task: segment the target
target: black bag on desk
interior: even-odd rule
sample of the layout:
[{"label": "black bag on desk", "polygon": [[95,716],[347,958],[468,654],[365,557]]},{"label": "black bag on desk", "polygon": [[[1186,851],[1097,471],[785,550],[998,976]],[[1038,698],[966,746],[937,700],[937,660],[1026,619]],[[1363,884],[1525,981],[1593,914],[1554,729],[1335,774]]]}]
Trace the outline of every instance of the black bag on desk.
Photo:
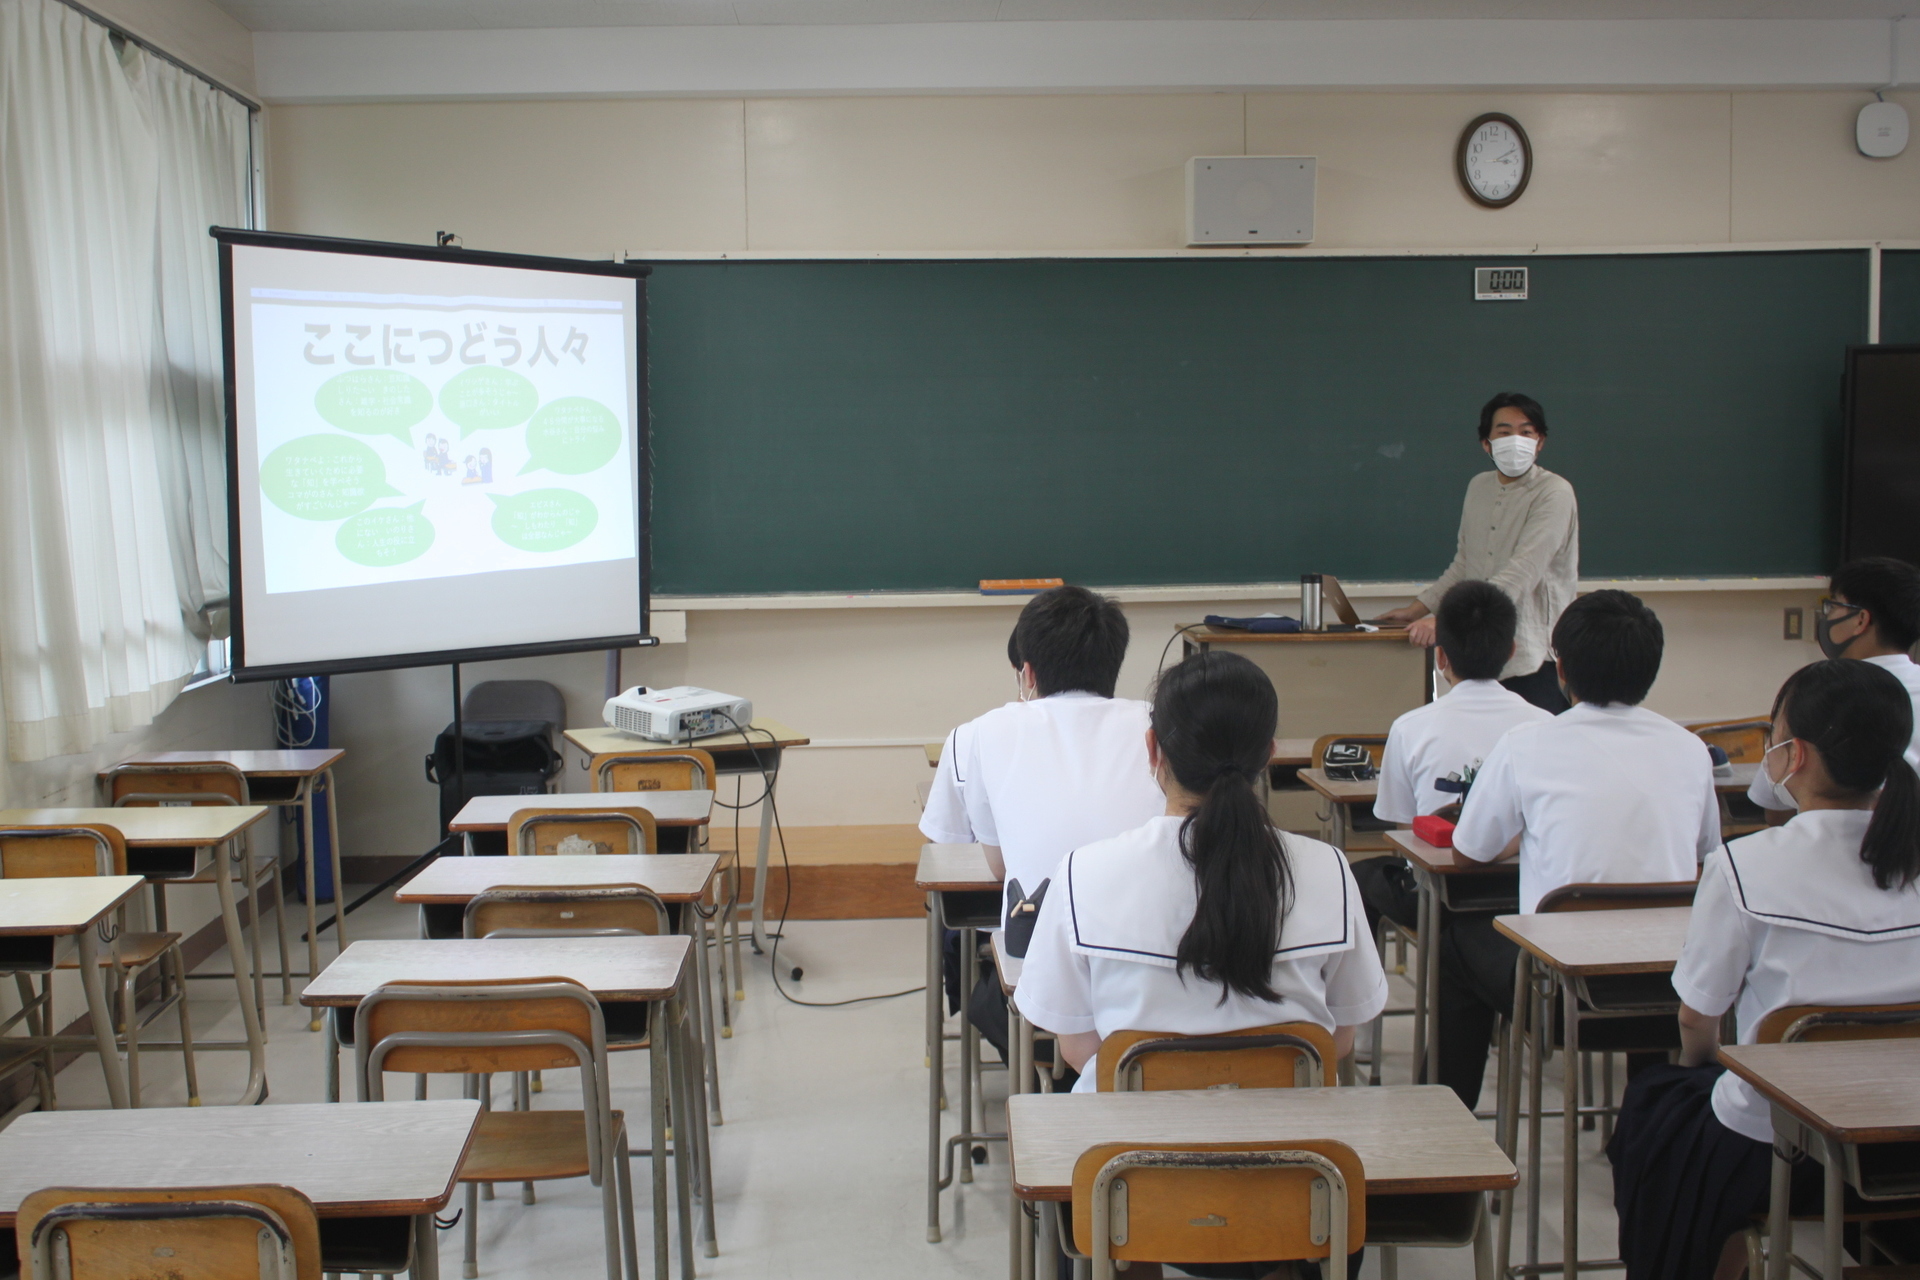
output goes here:
[{"label": "black bag on desk", "polygon": [[549,727],[546,721],[468,720],[463,721],[465,789],[459,786],[455,755],[455,729],[451,723],[438,735],[432,754],[425,758],[426,778],[440,787],[440,815],[443,831],[472,796],[545,794],[550,780],[562,767],[562,758],[552,745]]}]

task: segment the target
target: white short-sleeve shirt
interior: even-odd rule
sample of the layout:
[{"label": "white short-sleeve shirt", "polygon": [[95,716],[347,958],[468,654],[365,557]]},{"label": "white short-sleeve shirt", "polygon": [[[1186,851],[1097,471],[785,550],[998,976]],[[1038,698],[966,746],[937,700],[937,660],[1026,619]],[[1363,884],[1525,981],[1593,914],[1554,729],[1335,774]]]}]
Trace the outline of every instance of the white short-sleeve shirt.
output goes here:
[{"label": "white short-sleeve shirt", "polygon": [[1070,850],[1134,828],[1165,810],[1165,799],[1148,763],[1145,742],[1151,708],[1145,702],[1070,691],[1035,700],[1005,704],[950,733],[919,826],[930,842],[996,844],[1002,851],[1006,875],[1030,895]]},{"label": "white short-sleeve shirt", "polygon": [[[1103,1038],[1129,1028],[1187,1035],[1220,1033],[1286,1022],[1311,1022],[1329,1029],[1368,1022],[1385,1006],[1386,980],[1368,929],[1361,900],[1344,854],[1325,843],[1290,834],[1282,835],[1292,873],[1293,897],[1274,954],[1271,985],[1281,998],[1276,1002],[1248,997],[1176,968],[1176,952],[1198,906],[1195,877],[1180,848],[1181,817],[1160,816],[1127,833],[1075,850],[1061,863],[1040,912],[1014,997],[1022,1014],[1037,1026],[1061,1034],[1096,1032]],[[1092,1091],[1096,1084],[1091,1071],[1082,1075],[1077,1091]]]},{"label": "white short-sleeve shirt", "polygon": [[[1914,735],[1905,754],[1908,764],[1920,771],[1920,667],[1907,654],[1870,657],[1863,660],[1886,669],[1902,683],[1913,702],[1914,716]],[[1748,799],[1761,808],[1778,811],[1792,809],[1791,797],[1768,777],[1763,767],[1757,771],[1747,793]]]},{"label": "white short-sleeve shirt", "polygon": [[[1683,952],[1671,980],[1682,1001],[1702,1014],[1718,1016],[1737,1004],[1738,1043],[1753,1043],[1761,1020],[1773,1010],[1790,1006],[1920,1002],[1920,886],[1879,890],[1859,851],[1872,815],[1866,810],[1817,810],[1796,815],[1788,823],[1738,839],[1712,854],[1704,866]],[[1772,1141],[1769,1105],[1751,1086],[1729,1071],[1718,1080],[1712,1098],[1715,1115],[1725,1126],[1755,1141]]]},{"label": "white short-sleeve shirt", "polygon": [[1552,889],[1575,883],[1673,882],[1696,879],[1699,861],[1720,844],[1719,814],[1709,753],[1699,737],[1665,717],[1640,707],[1581,703],[1556,717],[1515,727],[1498,741],[1478,774],[1452,841],[1462,856],[1492,862],[1519,835],[1520,911],[1529,914]]},{"label": "white short-sleeve shirt", "polygon": [[1462,681],[1440,698],[1399,716],[1391,726],[1380,769],[1374,812],[1378,818],[1403,824],[1455,802],[1460,796],[1438,790],[1435,781],[1482,764],[1499,738],[1515,725],[1551,719],[1551,713],[1530,703],[1495,680]]}]

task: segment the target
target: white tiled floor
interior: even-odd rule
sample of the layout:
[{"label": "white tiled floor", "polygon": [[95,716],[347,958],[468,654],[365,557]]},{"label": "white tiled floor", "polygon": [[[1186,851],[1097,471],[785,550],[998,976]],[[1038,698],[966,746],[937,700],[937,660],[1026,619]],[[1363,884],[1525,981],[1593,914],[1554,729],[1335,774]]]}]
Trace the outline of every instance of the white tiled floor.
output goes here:
[{"label": "white tiled floor", "polygon": [[[746,1000],[735,1004],[735,1037],[718,1044],[726,1124],[713,1132],[720,1257],[697,1259],[702,1277],[841,1278],[889,1275],[991,1277],[1005,1274],[1008,1256],[1008,1181],[1004,1149],[996,1143],[973,1183],[943,1195],[944,1242],[925,1242],[925,1097],[921,997],[914,995],[840,1008],[802,1008],[780,998],[763,957],[750,963]],[[532,1207],[508,1191],[480,1205],[481,1275],[489,1277],[602,1275],[598,1193],[582,1182],[543,1184]],[[801,963],[806,978],[787,987],[800,999],[823,1000],[914,987],[921,981],[925,937],[919,920],[790,923],[780,954],[782,969]],[[320,1035],[308,1033],[305,1009],[269,1006],[270,1103],[320,1101],[325,1094]],[[1594,1133],[1581,1143],[1583,1253],[1591,1259],[1615,1252],[1610,1170]],[[193,1009],[196,1037],[238,1036],[239,1018],[229,983],[195,982]],[[1470,1250],[1408,1250],[1399,1259],[1404,1280],[1466,1280],[1473,1275]],[[199,1059],[203,1095],[210,1106],[235,1097],[244,1082],[244,1055],[206,1052]],[[1560,1185],[1557,1122],[1549,1121],[1542,1260],[1559,1258]],[[353,937],[416,937],[412,911],[379,901],[351,917]],[[185,1100],[177,1054],[144,1055],[147,1105],[177,1105]],[[640,1117],[646,1110],[646,1064],[640,1055],[619,1055],[614,1068],[615,1104]],[[61,1073],[62,1106],[104,1106],[98,1065],[85,1057]],[[1389,1019],[1386,1080],[1409,1079],[1410,1020]],[[645,1161],[635,1161],[635,1198],[644,1244],[651,1191]],[[443,1276],[459,1276],[461,1232],[442,1232]],[[991,1127],[1000,1128],[1004,1073],[987,1074]],[[561,1076],[536,1101],[564,1107],[574,1081]],[[433,1096],[458,1096],[457,1079],[436,1082]],[[1379,1274],[1372,1253],[1366,1280]],[[173,1034],[165,1018],[154,1034]],[[225,967],[224,952],[205,967]],[[1494,1097],[1490,1075],[1483,1106]]]}]

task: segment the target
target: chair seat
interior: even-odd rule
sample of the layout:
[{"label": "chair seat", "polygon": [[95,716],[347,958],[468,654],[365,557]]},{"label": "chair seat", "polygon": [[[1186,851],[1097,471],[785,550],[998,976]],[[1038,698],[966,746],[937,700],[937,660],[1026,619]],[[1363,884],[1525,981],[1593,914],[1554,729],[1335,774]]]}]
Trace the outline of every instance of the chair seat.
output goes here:
[{"label": "chair seat", "polygon": [[[151,933],[121,933],[110,948],[103,948],[96,962],[102,966],[118,965],[125,968],[137,968],[152,963],[180,941],[182,935],[177,932],[155,932]],[[79,962],[76,954],[61,961],[57,967],[62,970],[78,970]]]},{"label": "chair seat", "polygon": [[[461,1182],[518,1182],[583,1177],[589,1173],[584,1112],[577,1111],[490,1111],[482,1114],[472,1147],[458,1175]],[[623,1112],[613,1112],[617,1126]]]}]

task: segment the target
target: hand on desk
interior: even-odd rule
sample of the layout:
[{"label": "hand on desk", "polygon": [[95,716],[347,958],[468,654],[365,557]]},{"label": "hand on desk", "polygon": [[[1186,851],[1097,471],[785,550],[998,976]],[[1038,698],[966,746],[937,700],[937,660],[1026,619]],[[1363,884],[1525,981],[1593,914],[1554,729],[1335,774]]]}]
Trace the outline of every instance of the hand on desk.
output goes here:
[{"label": "hand on desk", "polygon": [[1373,622],[1389,627],[1404,627],[1408,629],[1410,643],[1429,649],[1435,645],[1435,622],[1429,611],[1422,603],[1416,601],[1410,605],[1384,613],[1375,618]]},{"label": "hand on desk", "polygon": [[1426,616],[1412,622],[1408,629],[1408,637],[1411,644],[1425,648],[1433,648],[1436,643],[1436,620],[1431,616]]}]

